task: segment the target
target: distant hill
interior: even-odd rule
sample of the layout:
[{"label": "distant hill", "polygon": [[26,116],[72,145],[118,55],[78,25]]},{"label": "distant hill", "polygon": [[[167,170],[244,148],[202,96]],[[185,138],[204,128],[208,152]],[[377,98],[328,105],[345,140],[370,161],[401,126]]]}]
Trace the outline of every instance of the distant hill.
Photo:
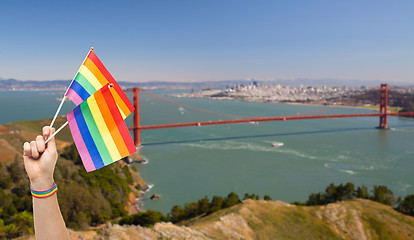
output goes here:
[{"label": "distant hill", "polygon": [[[148,89],[195,89],[216,88],[220,88],[228,86],[232,86],[234,84],[246,84],[252,82],[245,80],[231,80],[227,81],[207,82],[169,82],[165,81],[143,82],[126,82],[118,81],[119,85],[124,88],[137,87]],[[41,81],[37,81],[31,80],[25,81],[10,79],[5,80],[0,78],[0,91],[45,91],[49,90],[58,91],[65,91],[70,84],[71,80],[63,80]]]},{"label": "distant hill", "polygon": [[158,223],[152,228],[146,228],[138,226],[123,226],[107,224],[96,231],[78,232],[71,232],[73,239],[193,239],[267,239],[271,240],[276,239],[407,239],[414,239],[414,217],[407,216],[397,212],[388,206],[368,200],[358,199],[356,200],[320,206],[307,207],[292,205],[278,201],[246,200],[242,203],[200,219],[193,219],[183,225],[175,225],[171,223]]},{"label": "distant hill", "polygon": [[[118,82],[120,86],[125,88],[134,87],[139,87],[147,89],[196,89],[219,88],[224,88],[228,86],[230,87],[236,84],[248,84],[253,82],[253,78],[252,80],[225,80],[219,81],[187,82],[152,81],[150,82],[124,82],[120,81]],[[285,86],[300,86],[300,85],[317,87],[324,86],[346,86],[351,87],[358,86],[377,87],[384,81],[365,81],[355,80],[323,79],[313,79],[297,78],[299,79],[285,80],[278,80],[266,81],[256,80],[259,84],[270,85],[274,85],[279,84]],[[30,80],[24,81],[13,79],[4,79],[0,78],[0,91],[39,91],[50,90],[65,91],[72,80],[62,80],[40,81]],[[414,86],[414,83],[400,82],[389,82],[390,85],[407,86]]]},{"label": "distant hill", "polygon": [[25,81],[21,81],[13,79],[9,79],[5,80],[0,79],[0,91],[25,91],[46,90],[59,90],[64,91],[71,81],[67,80],[63,80],[45,81],[31,81],[33,80]]}]

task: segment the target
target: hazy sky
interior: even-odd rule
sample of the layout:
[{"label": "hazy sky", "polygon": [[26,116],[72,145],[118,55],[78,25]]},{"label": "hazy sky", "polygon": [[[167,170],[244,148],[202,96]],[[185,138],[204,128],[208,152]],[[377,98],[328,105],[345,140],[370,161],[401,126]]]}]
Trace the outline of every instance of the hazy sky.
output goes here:
[{"label": "hazy sky", "polygon": [[414,82],[414,1],[376,1],[351,0],[297,1],[293,0],[273,1],[252,0],[248,1],[212,0],[170,0],[88,1],[37,1],[1,0],[0,8],[0,77],[24,80],[63,80],[72,79],[91,46],[95,46],[95,52],[115,78],[119,81],[199,81],[246,79],[253,78],[267,80],[305,78],[326,78]]}]

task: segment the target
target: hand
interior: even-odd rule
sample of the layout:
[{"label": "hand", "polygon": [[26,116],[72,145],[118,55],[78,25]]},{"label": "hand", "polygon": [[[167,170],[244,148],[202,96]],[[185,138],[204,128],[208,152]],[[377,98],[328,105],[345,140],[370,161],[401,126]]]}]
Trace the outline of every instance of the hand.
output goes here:
[{"label": "hand", "polygon": [[33,189],[41,191],[46,190],[52,187],[54,181],[53,179],[53,175],[58,155],[56,149],[55,140],[53,136],[47,144],[45,144],[45,138],[47,138],[55,132],[55,129],[44,126],[43,129],[43,136],[37,136],[35,141],[29,143],[25,142],[23,147],[24,151],[23,155],[25,168],[30,180]]}]

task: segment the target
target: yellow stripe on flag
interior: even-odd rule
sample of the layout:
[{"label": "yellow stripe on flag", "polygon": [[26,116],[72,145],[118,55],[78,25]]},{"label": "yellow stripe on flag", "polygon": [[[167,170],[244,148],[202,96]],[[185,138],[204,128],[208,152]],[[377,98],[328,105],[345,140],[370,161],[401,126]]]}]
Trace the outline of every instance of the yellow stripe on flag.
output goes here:
[{"label": "yellow stripe on flag", "polygon": [[110,90],[119,109],[123,119],[125,119],[131,112],[126,105],[126,104],[119,95],[112,87]]},{"label": "yellow stripe on flag", "polygon": [[122,158],[112,137],[108,128],[104,120],[96,101],[95,96],[90,96],[87,101],[93,117],[100,132],[103,139],[112,158],[117,160]]},{"label": "yellow stripe on flag", "polygon": [[89,70],[96,78],[99,82],[103,85],[107,84],[109,82],[101,72],[98,68],[93,62],[93,61],[88,58],[87,58],[84,63],[84,67],[85,65]]},{"label": "yellow stripe on flag", "polygon": [[83,64],[79,71],[97,90],[101,89],[103,85],[102,85],[89,69],[85,66]]}]

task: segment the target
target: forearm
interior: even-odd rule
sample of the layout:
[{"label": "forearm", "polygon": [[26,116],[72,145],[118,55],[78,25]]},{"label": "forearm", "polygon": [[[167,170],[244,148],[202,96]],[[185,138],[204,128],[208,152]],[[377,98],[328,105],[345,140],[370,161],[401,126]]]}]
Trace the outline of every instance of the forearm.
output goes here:
[{"label": "forearm", "polygon": [[56,149],[55,140],[52,136],[46,146],[45,139],[54,133],[55,129],[47,127],[43,127],[43,136],[37,136],[35,141],[29,143],[25,141],[23,148],[23,156],[25,168],[31,183],[31,190],[33,197],[33,210],[35,234],[37,240],[59,239],[69,239],[69,235],[67,230],[58,204],[57,195],[57,189],[53,179],[53,174],[58,155]]},{"label": "forearm", "polygon": [[[34,224],[36,236],[36,240],[51,239],[69,239],[68,231],[67,230],[62,216],[60,210],[58,203],[57,197],[57,193],[53,194],[53,195],[46,198],[39,198],[33,197],[33,206]],[[34,190],[39,189],[48,189],[44,187],[47,186],[42,184],[43,188],[39,188],[38,184],[36,189],[32,186]],[[49,186],[53,184],[52,182]]]}]

